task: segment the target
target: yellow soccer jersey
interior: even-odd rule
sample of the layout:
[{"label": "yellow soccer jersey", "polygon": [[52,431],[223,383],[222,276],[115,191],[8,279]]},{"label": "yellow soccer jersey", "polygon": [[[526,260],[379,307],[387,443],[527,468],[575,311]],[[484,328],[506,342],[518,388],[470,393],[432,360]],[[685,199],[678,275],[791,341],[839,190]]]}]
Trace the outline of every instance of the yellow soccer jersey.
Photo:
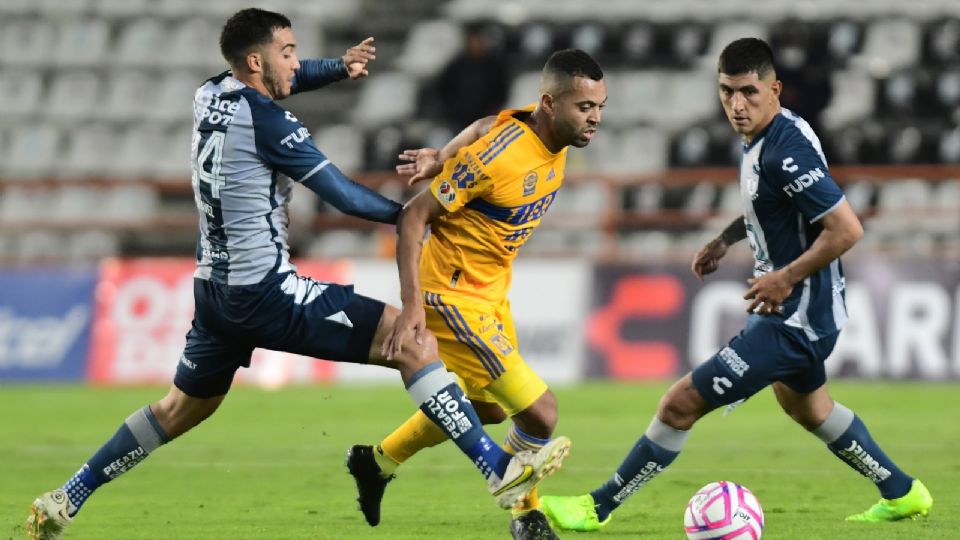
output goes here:
[{"label": "yellow soccer jersey", "polygon": [[502,111],[493,126],[485,136],[458,151],[457,155],[445,163],[443,171],[431,182],[430,191],[448,212],[431,224],[430,235],[423,250],[420,263],[421,286],[424,290],[484,303],[498,304],[505,299],[510,285],[513,260],[554,200],[562,182],[566,156],[566,148],[557,153],[550,152],[535,133],[520,118],[534,110],[534,105],[523,109]]}]

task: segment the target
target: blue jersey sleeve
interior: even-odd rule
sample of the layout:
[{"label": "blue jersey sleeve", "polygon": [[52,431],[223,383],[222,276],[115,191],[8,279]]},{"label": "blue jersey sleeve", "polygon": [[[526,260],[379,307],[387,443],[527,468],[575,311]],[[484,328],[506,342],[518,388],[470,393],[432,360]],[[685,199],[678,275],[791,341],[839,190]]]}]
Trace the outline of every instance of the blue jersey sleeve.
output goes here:
[{"label": "blue jersey sleeve", "polygon": [[395,223],[402,206],[349,179],[315,146],[308,130],[297,118],[271,101],[267,100],[251,104],[251,113],[254,126],[257,154],[267,165],[296,181],[301,182],[339,210],[347,214],[378,222]]},{"label": "blue jersey sleeve", "polygon": [[802,214],[811,223],[818,221],[835,208],[845,196],[830,174],[822,152],[801,134],[797,133],[766,151],[763,161],[765,175]]},{"label": "blue jersey sleeve", "polygon": [[346,79],[348,74],[342,58],[328,58],[324,59],[306,59],[300,61],[300,69],[296,71],[292,86],[292,94],[309,91],[321,88],[331,83]]}]

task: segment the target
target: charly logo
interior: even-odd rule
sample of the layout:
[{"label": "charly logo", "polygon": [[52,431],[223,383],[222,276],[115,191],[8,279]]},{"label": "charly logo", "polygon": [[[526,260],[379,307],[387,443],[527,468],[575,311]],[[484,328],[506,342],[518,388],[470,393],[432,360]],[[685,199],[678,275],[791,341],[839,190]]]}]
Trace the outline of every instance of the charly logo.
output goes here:
[{"label": "charly logo", "polygon": [[530,171],[523,179],[523,196],[530,196],[535,192],[538,179],[538,174],[534,171]]}]

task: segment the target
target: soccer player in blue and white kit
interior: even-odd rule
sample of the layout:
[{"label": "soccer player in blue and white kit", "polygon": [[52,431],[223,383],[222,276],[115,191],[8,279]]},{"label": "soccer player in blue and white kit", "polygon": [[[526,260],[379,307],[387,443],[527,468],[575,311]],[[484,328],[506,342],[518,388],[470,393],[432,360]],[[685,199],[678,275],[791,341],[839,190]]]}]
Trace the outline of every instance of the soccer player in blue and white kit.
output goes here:
[{"label": "soccer player in blue and white kit", "polygon": [[832,453],[877,486],[883,500],[862,513],[849,516],[847,520],[874,522],[890,521],[928,514],[933,498],[921,482],[905,474],[881,449],[856,413],[832,399],[827,390],[824,365],[848,316],[844,302],[844,279],[839,256],[855,244],[863,234],[861,224],[829,172],[818,138],[805,121],[780,105],[781,82],[776,79],[771,49],[761,39],[743,38],[728,44],[719,60],[719,94],[728,119],[744,141],[740,170],[740,189],[744,213],[696,255],[691,268],[699,278],[714,271],[730,245],[747,237],[755,259],[754,274],[744,299],[749,300],[747,326],[714,356],[675,383],[665,394],[652,421],[610,480],[589,494],[572,497],[541,497],[543,510],[558,529],[588,531],[602,528],[619,505],[665,469],[679,454],[695,422],[714,409],[744,400],[771,384],[783,411],[824,442]]},{"label": "soccer player in blue and white kit", "polygon": [[384,354],[384,342],[400,311],[395,308],[354,293],[352,286],[320,282],[298,274],[289,260],[287,244],[288,205],[294,181],[299,182],[345,213],[379,222],[395,223],[402,206],[348,179],[315,147],[307,128],[275,101],[348,77],[365,77],[367,62],[375,58],[371,37],[349,50],[342,59],[298,61],[291,23],[284,15],[257,9],[245,9],[230,17],[220,35],[221,50],[232,69],[206,81],[195,93],[192,150],[192,183],[201,221],[194,286],[195,314],[171,389],[164,398],[131,414],[112,437],[60,488],[43,494],[34,501],[26,526],[30,538],[57,539],[93,491],[134,467],[158,447],[183,434],[213,414],[223,400],[238,368],[249,366],[254,347],[280,350],[334,361],[371,363],[398,369],[414,402],[476,464],[501,508],[511,508],[560,464],[570,444],[564,436],[543,450],[510,456],[487,436],[469,400],[440,362],[433,334],[405,339],[398,353]]}]

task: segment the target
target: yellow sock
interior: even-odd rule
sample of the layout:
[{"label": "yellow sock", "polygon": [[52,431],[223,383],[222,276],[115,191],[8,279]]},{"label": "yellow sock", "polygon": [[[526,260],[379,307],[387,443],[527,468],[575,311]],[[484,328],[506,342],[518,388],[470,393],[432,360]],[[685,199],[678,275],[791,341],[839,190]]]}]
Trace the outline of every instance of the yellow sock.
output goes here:
[{"label": "yellow sock", "polygon": [[[414,415],[381,441],[377,448],[382,451],[386,458],[393,461],[397,465],[401,464],[422,449],[434,446],[448,439],[446,434],[427,417],[423,412],[418,410]],[[374,452],[375,456],[381,452]]]}]

